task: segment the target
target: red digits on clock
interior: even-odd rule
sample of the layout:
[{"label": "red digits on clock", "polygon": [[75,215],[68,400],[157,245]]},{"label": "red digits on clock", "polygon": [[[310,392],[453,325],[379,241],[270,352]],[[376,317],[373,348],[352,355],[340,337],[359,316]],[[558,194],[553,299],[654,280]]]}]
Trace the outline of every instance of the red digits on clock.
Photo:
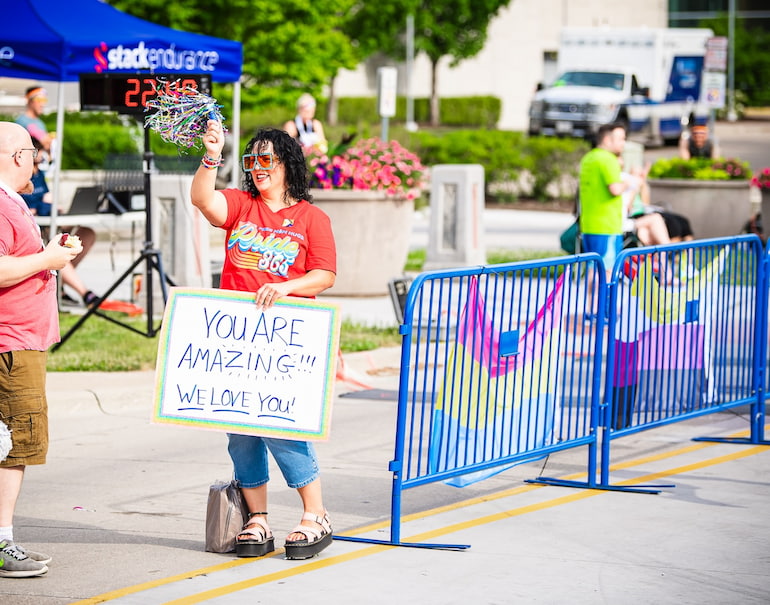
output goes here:
[{"label": "red digits on clock", "polygon": [[146,107],[148,99],[156,94],[155,81],[154,79],[144,79],[143,82],[147,87],[142,94],[141,103],[142,107]]},{"label": "red digits on clock", "polygon": [[127,88],[124,99],[124,105],[127,107],[138,107],[138,100],[134,100],[133,97],[138,97],[139,92],[140,88],[140,82],[138,78],[130,78],[126,80],[126,86]]},{"label": "red digits on clock", "polygon": [[142,79],[136,78],[128,78],[126,81],[126,92],[124,98],[124,105],[131,108],[142,107],[146,107],[147,101],[156,94],[155,83],[155,79],[147,78]]}]

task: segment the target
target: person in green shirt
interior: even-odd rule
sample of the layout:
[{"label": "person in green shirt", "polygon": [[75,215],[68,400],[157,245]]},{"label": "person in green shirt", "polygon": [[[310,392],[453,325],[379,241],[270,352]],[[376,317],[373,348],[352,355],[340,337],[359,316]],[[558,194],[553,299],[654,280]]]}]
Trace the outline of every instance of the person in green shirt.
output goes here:
[{"label": "person in green shirt", "polygon": [[638,189],[641,184],[637,176],[624,180],[621,175],[621,169],[618,157],[623,151],[626,139],[626,131],[622,125],[606,124],[599,128],[596,135],[596,146],[582,158],[579,171],[579,222],[582,235],[582,251],[598,253],[602,258],[606,269],[609,273],[622,246],[623,224],[625,215],[622,194],[629,189]]}]

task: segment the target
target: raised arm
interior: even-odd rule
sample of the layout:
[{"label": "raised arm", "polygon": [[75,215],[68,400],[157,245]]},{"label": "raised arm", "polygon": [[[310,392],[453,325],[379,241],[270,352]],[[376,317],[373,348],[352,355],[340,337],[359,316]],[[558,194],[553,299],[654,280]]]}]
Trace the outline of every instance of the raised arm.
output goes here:
[{"label": "raised arm", "polygon": [[193,178],[191,189],[191,201],[213,226],[219,227],[226,221],[228,209],[225,197],[220,191],[216,190],[216,178],[217,168],[213,167],[221,160],[225,141],[225,137],[221,123],[215,120],[208,120],[207,125],[207,130],[201,138],[206,150],[206,154],[203,159]]}]

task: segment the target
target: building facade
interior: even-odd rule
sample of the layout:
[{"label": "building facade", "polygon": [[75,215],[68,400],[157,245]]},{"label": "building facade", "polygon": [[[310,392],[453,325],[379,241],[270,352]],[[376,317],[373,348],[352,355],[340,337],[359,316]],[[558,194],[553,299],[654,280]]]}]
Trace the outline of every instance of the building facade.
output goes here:
[{"label": "building facade", "polygon": [[[565,26],[651,27],[667,27],[668,0],[615,0],[608,2],[601,0],[512,0],[489,25],[487,45],[476,57],[463,61],[457,67],[449,68],[449,57],[439,62],[437,83],[439,96],[444,97],[478,95],[494,95],[502,100],[502,112],[498,127],[502,129],[523,130],[527,129],[529,103],[538,83],[552,79],[560,29]],[[334,83],[337,96],[371,96],[376,94],[376,68],[384,63],[369,61],[354,71],[343,71]],[[429,60],[424,56],[417,56],[414,62],[411,89],[413,97],[430,97],[431,68]],[[399,63],[399,94],[406,95],[407,87],[404,63]]]},{"label": "building facade", "polygon": [[[487,46],[475,57],[464,61],[450,69],[448,57],[441,60],[438,70],[438,96],[494,95],[502,100],[502,112],[498,127],[502,129],[523,130],[527,128],[529,102],[539,82],[551,82],[555,76],[555,64],[560,29],[565,26],[580,27],[697,27],[700,20],[727,14],[731,0],[615,0],[608,2],[601,0],[512,0],[489,25]],[[338,76],[335,84],[337,96],[372,96],[376,94],[376,67],[394,62],[380,58],[369,61],[354,71],[345,71]],[[733,0],[736,18],[754,26],[770,28],[770,5],[767,0]],[[415,59],[410,91],[414,97],[430,97],[431,69],[426,56],[419,56]],[[399,63],[399,95],[408,94],[404,63]]]}]

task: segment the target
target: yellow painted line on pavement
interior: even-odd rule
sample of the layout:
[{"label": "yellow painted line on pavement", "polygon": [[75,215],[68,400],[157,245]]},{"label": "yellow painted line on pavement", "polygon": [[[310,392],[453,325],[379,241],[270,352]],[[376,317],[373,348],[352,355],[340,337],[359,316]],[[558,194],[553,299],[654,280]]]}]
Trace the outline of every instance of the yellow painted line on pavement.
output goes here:
[{"label": "yellow painted line on pavement", "polygon": [[[299,567],[264,575],[171,601],[167,602],[163,605],[191,605],[258,586],[371,555],[397,546],[383,545],[374,545],[354,552],[317,560]],[[509,518],[547,509],[596,496],[605,492],[601,490],[586,490],[565,496],[454,524],[410,537],[403,542],[421,543],[439,537]],[[770,446],[756,446],[745,450],[651,474],[621,482],[624,485],[642,484],[654,479],[676,475],[746,457],[770,450]]]},{"label": "yellow painted line on pavement", "polygon": [[[196,570],[192,572],[187,572],[120,589],[115,590],[82,600],[73,602],[71,605],[93,605],[105,602],[161,586],[203,575],[206,575],[236,567],[256,561],[254,559],[240,558],[231,560],[225,563],[219,564]],[[274,554],[278,554],[277,550]]]},{"label": "yellow painted line on pavement", "polygon": [[[528,484],[525,485],[435,508],[420,512],[402,516],[402,522],[406,522],[486,502],[492,501],[543,488],[549,486],[544,484]],[[696,442],[690,445],[673,450],[643,457],[621,463],[610,465],[610,471],[622,470],[682,455],[717,445],[717,442]],[[389,525],[389,521],[356,528],[352,530],[338,533],[343,536],[352,536],[380,529]],[[588,475],[582,472],[559,477],[563,480],[578,480],[583,479]],[[750,430],[737,432],[728,436],[730,438],[745,437],[750,435]],[[770,430],[770,424],[765,428]]]},{"label": "yellow painted line on pavement", "polygon": [[[546,484],[527,484],[524,485],[477,497],[423,511],[402,516],[402,523],[455,510],[520,494],[548,487]],[[609,466],[611,471],[621,470],[681,455],[716,445],[716,443],[701,442],[667,452],[661,453]],[[391,521],[385,521],[355,528],[344,532],[335,532],[335,535],[346,536],[354,536],[378,530],[388,526]],[[563,480],[579,480],[585,478],[587,474],[582,472],[559,477]],[[751,433],[747,431],[730,435],[730,437],[746,436]]]},{"label": "yellow painted line on pavement", "polygon": [[[189,605],[249,588],[364,557],[397,547],[389,545],[371,545],[357,551],[300,564],[284,571],[272,573],[169,602],[165,605]],[[568,495],[455,524],[406,538],[403,542],[419,543],[437,537],[500,520],[554,507],[598,495],[604,491],[588,489]],[[243,558],[212,566],[112,591],[73,603],[72,605],[94,605],[172,583],[237,567],[256,562],[254,558]],[[680,474],[757,454],[769,450],[770,446],[755,446],[745,450],[668,470],[618,482],[618,486],[643,484],[659,478]],[[430,516],[543,488],[548,485],[529,484],[413,514],[402,516],[402,523]],[[620,470],[678,456],[717,445],[719,442],[698,442],[688,446],[609,466],[611,470]],[[390,526],[390,520],[339,533],[338,535],[359,535]],[[566,480],[575,480],[585,476],[585,472],[561,477]],[[729,437],[746,437],[751,431],[743,431],[729,435]],[[283,555],[283,549],[278,549],[269,556]]]},{"label": "yellow painted line on pavement", "polygon": [[257,586],[303,574],[368,556],[389,549],[397,548],[397,546],[385,545],[372,545],[360,550],[326,558],[317,558],[308,563],[304,563],[297,567],[293,566],[285,570],[260,576],[186,597],[167,602],[163,605],[190,605]]},{"label": "yellow painted line on pavement", "polygon": [[[456,524],[414,536],[410,540],[416,542],[426,541],[436,537],[528,513],[542,510],[599,495],[608,492],[601,490],[586,490],[550,500],[496,513],[491,515]],[[619,482],[617,485],[625,485],[629,486],[647,483],[652,480],[681,474],[766,452],[770,450],[770,446],[755,446],[748,449],[659,472]]]}]

